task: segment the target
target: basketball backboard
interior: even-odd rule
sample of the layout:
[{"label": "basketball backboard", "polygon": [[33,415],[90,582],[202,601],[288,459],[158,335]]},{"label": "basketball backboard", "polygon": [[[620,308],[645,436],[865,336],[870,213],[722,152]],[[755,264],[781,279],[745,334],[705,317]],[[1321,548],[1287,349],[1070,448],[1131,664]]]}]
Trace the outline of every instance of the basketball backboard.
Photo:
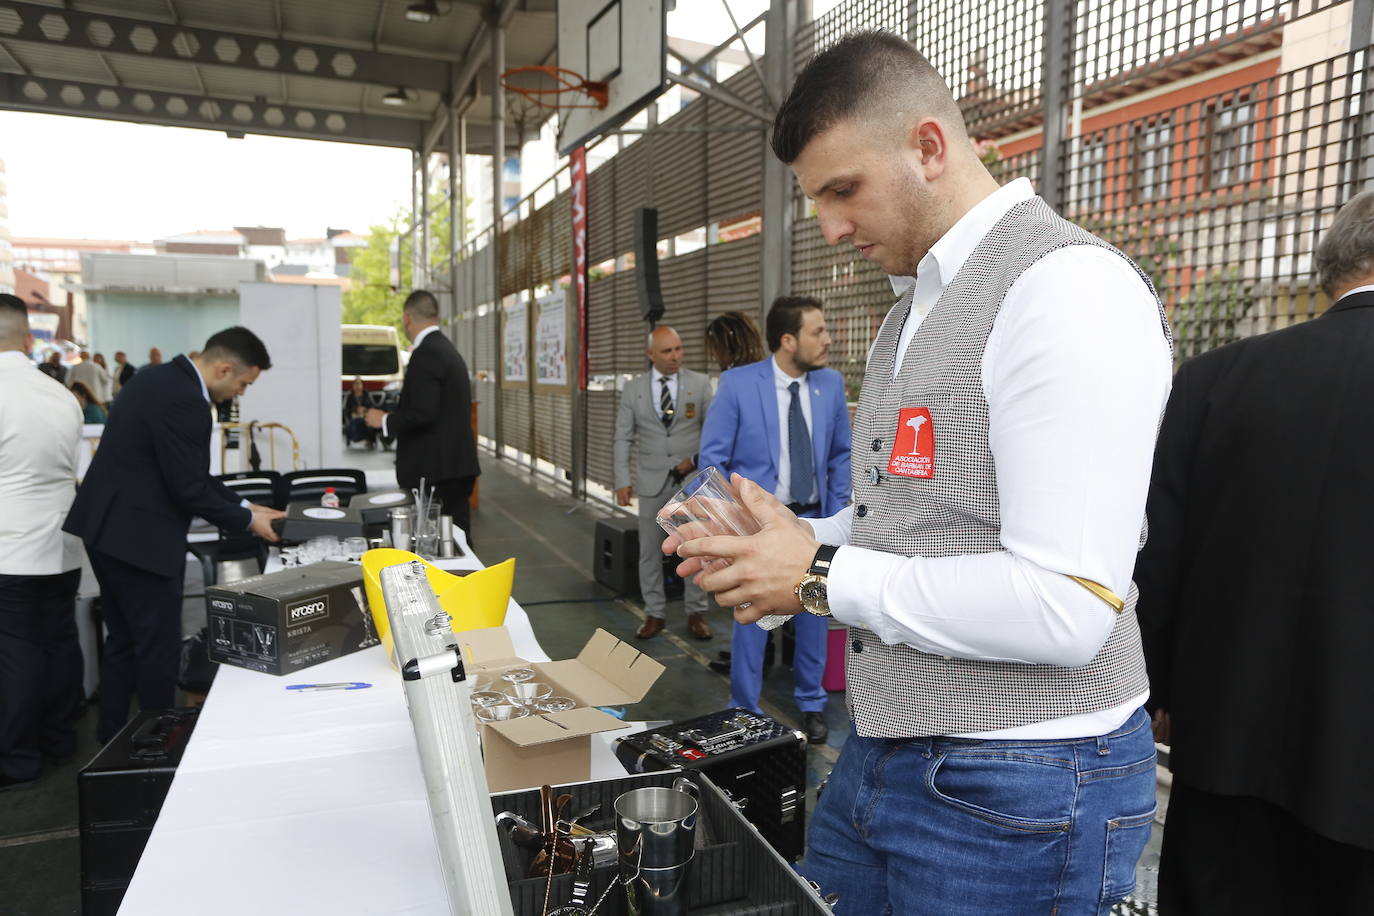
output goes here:
[{"label": "basketball backboard", "polygon": [[659,95],[665,88],[666,21],[664,0],[558,0],[558,66],[574,71],[589,80],[607,83],[608,101],[604,108],[568,108],[560,110],[557,141],[559,155],[568,155],[573,149],[622,124]]}]

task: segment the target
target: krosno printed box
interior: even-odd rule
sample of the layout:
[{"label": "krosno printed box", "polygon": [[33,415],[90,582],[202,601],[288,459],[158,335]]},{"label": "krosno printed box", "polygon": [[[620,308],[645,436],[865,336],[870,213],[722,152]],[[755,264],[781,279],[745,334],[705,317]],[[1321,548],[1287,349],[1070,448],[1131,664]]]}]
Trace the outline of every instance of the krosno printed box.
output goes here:
[{"label": "krosno printed box", "polygon": [[275,675],[293,674],[308,667],[378,644],[365,603],[361,567],[353,563],[329,561],[298,568],[292,568],[207,588],[206,595],[209,630],[209,659]]}]

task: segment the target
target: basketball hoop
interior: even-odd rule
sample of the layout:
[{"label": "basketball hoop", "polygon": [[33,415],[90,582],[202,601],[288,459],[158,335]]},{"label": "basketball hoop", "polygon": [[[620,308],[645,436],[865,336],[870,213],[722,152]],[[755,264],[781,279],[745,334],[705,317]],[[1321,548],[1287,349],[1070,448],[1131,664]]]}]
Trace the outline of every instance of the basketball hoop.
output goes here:
[{"label": "basketball hoop", "polygon": [[[522,95],[530,102],[542,108],[558,110],[575,108],[588,109],[604,109],[608,104],[609,90],[607,82],[587,80],[575,71],[555,66],[523,66],[506,70],[500,75],[499,82],[503,88]],[[518,85],[511,77],[533,74],[535,85]],[[565,101],[563,95],[570,95],[570,99]]]}]

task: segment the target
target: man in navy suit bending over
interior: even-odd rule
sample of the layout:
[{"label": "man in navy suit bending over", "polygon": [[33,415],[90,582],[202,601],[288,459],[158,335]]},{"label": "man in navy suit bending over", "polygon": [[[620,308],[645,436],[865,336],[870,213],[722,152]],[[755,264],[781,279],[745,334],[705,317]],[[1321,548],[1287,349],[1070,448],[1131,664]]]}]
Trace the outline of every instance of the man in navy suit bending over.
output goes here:
[{"label": "man in navy suit bending over", "polygon": [[[825,367],[830,342],[820,301],[807,297],[779,297],[770,308],[765,325],[771,358],[725,372],[704,423],[699,454],[699,467],[715,465],[727,476],[736,472],[773,493],[799,517],[828,517],[849,503],[851,434],[842,375]],[[822,743],[829,733],[822,714],[827,698],[821,684],[826,655],[827,620],[807,613],[794,616],[796,647],[794,659],[795,696],[810,743]],[[752,624],[734,624],[731,653],[731,704],[758,712],[766,632]]]},{"label": "man in navy suit bending over", "polygon": [[127,721],[130,698],[136,694],[141,710],[173,707],[180,655],[181,614],[187,531],[194,515],[227,530],[249,530],[269,541],[278,540],[269,523],[285,513],[243,501],[208,472],[212,405],[240,395],[271,365],[264,343],[247,328],[233,327],[214,334],[195,358],[179,355],[169,363],[146,366],[126,383],[109,413],[100,444],[68,514],[63,530],[82,538],[100,587],[108,635],[101,669],[98,738],[103,744],[113,738]]}]

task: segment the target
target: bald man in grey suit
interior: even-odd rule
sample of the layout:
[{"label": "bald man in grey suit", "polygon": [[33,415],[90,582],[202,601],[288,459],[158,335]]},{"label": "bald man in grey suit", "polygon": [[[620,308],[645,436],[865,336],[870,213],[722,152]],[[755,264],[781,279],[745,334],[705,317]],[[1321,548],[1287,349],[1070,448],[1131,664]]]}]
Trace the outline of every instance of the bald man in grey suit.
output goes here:
[{"label": "bald man in grey suit", "polygon": [[[665,535],[654,520],[657,513],[696,466],[701,427],[712,396],[709,380],[704,374],[682,368],[683,352],[680,337],[674,329],[664,326],[650,332],[646,354],[652,363],[650,372],[634,377],[623,389],[618,409],[614,447],[614,475],[618,505],[629,506],[632,494],[638,496],[639,532],[639,578],[648,616],[636,635],[641,639],[650,639],[663,630],[665,597],[661,544]],[[697,639],[710,640],[714,634],[703,616],[707,606],[706,594],[690,581],[685,584],[684,602],[689,633]],[[631,486],[630,457],[634,450],[637,471]]]}]

